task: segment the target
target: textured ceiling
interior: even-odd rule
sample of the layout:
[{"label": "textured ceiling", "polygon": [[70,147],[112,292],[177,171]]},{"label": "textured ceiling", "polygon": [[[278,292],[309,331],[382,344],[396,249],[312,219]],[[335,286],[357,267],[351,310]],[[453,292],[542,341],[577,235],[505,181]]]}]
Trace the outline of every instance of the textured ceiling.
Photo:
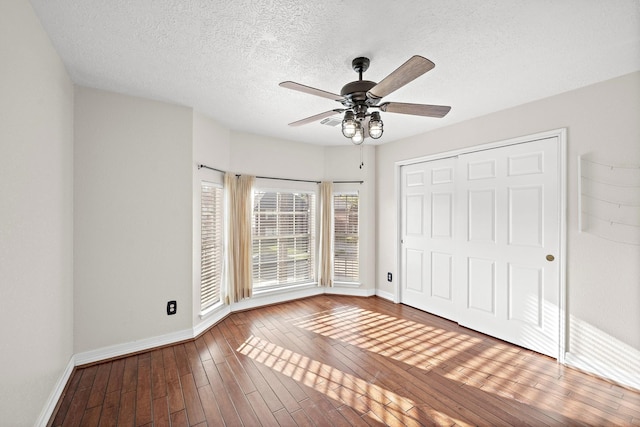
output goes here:
[{"label": "textured ceiling", "polygon": [[287,123],[341,106],[334,101],[278,87],[280,81],[291,80],[338,94],[343,85],[358,78],[350,62],[356,56],[368,56],[372,61],[364,79],[379,81],[416,53],[435,62],[436,68],[383,99],[389,101],[450,105],[453,110],[443,119],[384,113],[385,133],[376,143],[388,142],[639,70],[640,66],[640,0],[400,0],[396,1],[336,0],[312,1],[272,0],[30,0],[76,84],[181,104],[205,113],[230,129],[296,141],[329,145],[349,144],[339,129],[315,123],[292,129]]}]

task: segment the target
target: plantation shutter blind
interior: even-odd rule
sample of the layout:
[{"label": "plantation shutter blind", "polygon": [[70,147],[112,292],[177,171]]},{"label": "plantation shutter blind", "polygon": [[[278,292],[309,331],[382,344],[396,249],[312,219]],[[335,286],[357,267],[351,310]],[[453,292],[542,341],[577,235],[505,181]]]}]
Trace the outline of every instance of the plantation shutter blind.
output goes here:
[{"label": "plantation shutter blind", "polygon": [[222,256],[223,238],[222,219],[223,215],[222,208],[223,191],[221,187],[206,182],[202,182],[201,187],[201,273],[200,296],[201,311],[211,306],[220,301],[222,272],[223,261]]},{"label": "plantation shutter blind", "polygon": [[254,194],[253,243],[253,276],[254,288],[297,284],[312,282],[314,278],[314,269],[315,195],[311,193],[266,191],[256,190]]},{"label": "plantation shutter blind", "polygon": [[340,282],[359,282],[359,194],[351,194],[334,194],[334,280]]}]

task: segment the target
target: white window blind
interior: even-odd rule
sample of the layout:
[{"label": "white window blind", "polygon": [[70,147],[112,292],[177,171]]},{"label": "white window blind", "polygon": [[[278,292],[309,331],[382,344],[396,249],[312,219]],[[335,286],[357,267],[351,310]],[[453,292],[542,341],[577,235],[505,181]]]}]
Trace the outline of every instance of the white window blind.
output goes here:
[{"label": "white window blind", "polygon": [[253,224],[252,228],[253,242],[253,288],[261,288],[305,283],[314,281],[315,193],[266,191],[255,190],[254,197]]},{"label": "white window blind", "polygon": [[223,234],[222,221],[223,215],[222,206],[223,192],[222,188],[214,184],[203,182],[201,184],[201,270],[200,297],[201,311],[215,304],[220,301],[223,258]]},{"label": "white window blind", "polygon": [[358,194],[334,194],[334,281],[345,282],[359,282],[359,198]]}]

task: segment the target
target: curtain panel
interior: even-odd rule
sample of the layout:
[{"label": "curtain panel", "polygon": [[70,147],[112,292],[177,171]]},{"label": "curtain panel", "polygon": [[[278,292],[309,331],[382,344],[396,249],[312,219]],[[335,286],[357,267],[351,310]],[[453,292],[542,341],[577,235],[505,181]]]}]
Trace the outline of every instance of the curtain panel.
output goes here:
[{"label": "curtain panel", "polygon": [[237,302],[252,296],[252,242],[251,229],[253,185],[255,181],[255,176],[245,175],[237,176],[232,173],[226,172],[224,180],[225,189],[229,208],[228,223],[229,270],[228,272],[229,294],[226,299],[227,303]]},{"label": "curtain panel", "polygon": [[319,247],[319,273],[318,282],[319,286],[333,287],[333,279],[332,232],[333,230],[332,223],[333,214],[332,209],[333,182],[323,182],[319,184],[320,202],[320,224]]}]

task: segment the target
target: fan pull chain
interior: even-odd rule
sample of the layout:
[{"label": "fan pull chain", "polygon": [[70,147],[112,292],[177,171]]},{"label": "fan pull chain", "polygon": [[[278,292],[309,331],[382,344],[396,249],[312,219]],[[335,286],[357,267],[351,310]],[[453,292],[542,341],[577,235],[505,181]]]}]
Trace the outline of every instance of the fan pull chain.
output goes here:
[{"label": "fan pull chain", "polygon": [[360,164],[359,168],[362,169],[364,165],[363,158],[363,144],[361,144],[360,147]]}]

